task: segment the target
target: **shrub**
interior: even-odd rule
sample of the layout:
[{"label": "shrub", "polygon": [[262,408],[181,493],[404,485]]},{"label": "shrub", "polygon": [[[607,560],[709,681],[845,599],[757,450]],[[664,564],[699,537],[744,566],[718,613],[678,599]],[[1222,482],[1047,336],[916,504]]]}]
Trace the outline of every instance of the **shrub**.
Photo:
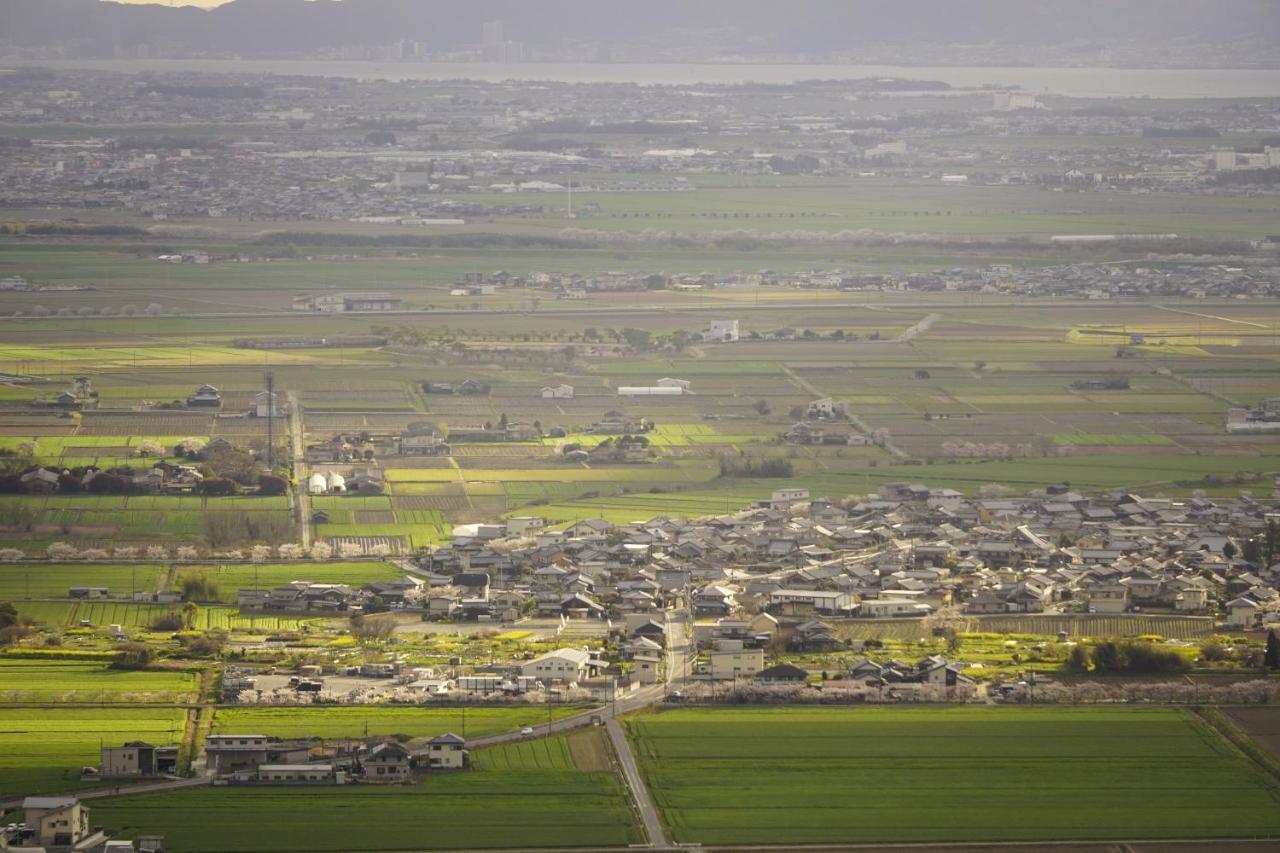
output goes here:
[{"label": "shrub", "polygon": [[158,632],[169,632],[182,630],[184,626],[182,616],[175,612],[170,612],[152,622],[151,629]]},{"label": "shrub", "polygon": [[227,635],[221,631],[211,631],[204,634],[192,635],[186,635],[181,638],[186,652],[189,656],[205,658],[219,656],[227,643]]},{"label": "shrub", "polygon": [[95,475],[89,482],[86,488],[90,493],[99,494],[124,494],[129,490],[130,480],[121,475],[102,472]]},{"label": "shrub", "polygon": [[286,480],[278,476],[271,474],[263,474],[259,479],[258,483],[260,494],[266,496],[277,496],[286,494],[288,490],[288,484]]},{"label": "shrub", "polygon": [[128,643],[118,648],[115,660],[111,663],[110,668],[128,670],[143,669],[150,665],[155,659],[155,652],[151,647],[140,643]]},{"label": "shrub", "polygon": [[1207,662],[1216,662],[1228,659],[1232,655],[1228,647],[1216,642],[1206,642],[1199,647],[1200,660]]},{"label": "shrub", "polygon": [[227,496],[235,494],[238,490],[237,484],[233,481],[229,479],[217,478],[203,480],[200,485],[200,492],[205,495],[210,496]]},{"label": "shrub", "polygon": [[1183,672],[1191,668],[1186,659],[1176,651],[1160,648],[1148,643],[1107,641],[1094,646],[1092,656],[1095,668],[1098,673],[1117,674],[1166,674]]},{"label": "shrub", "polygon": [[361,640],[387,640],[393,635],[396,624],[394,617],[384,616],[366,616],[362,615],[351,618],[350,622],[352,635]]},{"label": "shrub", "polygon": [[195,574],[184,577],[182,581],[182,597],[184,601],[197,601],[208,602],[217,601],[220,590],[218,584],[205,574]]}]

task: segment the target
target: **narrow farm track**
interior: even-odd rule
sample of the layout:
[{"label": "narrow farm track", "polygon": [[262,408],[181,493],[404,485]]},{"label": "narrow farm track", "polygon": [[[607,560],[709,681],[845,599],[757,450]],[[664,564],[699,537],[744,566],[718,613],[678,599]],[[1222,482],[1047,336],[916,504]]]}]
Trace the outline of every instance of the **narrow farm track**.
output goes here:
[{"label": "narrow farm track", "polygon": [[1234,319],[1217,315],[1208,314],[1162,305],[1154,305],[1157,309],[1174,313],[1222,322],[1249,326],[1262,329],[1270,328],[1264,324],[1249,321]]},{"label": "narrow farm track", "polygon": [[665,850],[670,848],[663,831],[662,824],[655,805],[641,774],[639,768],[622,727],[616,720],[612,718],[606,721],[607,730],[621,769],[623,779],[631,794],[632,799],[640,816],[650,849]]},{"label": "narrow farm track", "polygon": [[[782,364],[782,371],[804,390],[819,398],[827,396],[821,392],[818,388],[795,372],[789,364]],[[850,414],[848,418],[851,424],[867,437],[871,437],[872,431],[870,427],[856,415]],[[910,458],[906,452],[894,445],[886,439],[884,443],[884,448],[897,457],[903,459]]]},{"label": "narrow farm track", "polygon": [[[101,799],[109,797],[155,793],[213,784],[213,776],[194,777],[140,785],[132,785],[109,787],[74,793],[79,800]],[[0,801],[0,811],[20,808],[23,798]]]},{"label": "narrow farm track", "polygon": [[297,517],[302,545],[303,549],[309,549],[312,543],[311,510],[309,488],[309,470],[306,463],[301,411],[296,395],[291,390],[287,395],[289,407],[289,421],[293,460],[295,486],[293,490],[292,501]]},{"label": "narrow farm track", "polygon": [[910,327],[894,338],[889,341],[892,343],[907,343],[925,332],[933,325],[942,318],[942,315],[937,313],[931,313],[914,325]]}]

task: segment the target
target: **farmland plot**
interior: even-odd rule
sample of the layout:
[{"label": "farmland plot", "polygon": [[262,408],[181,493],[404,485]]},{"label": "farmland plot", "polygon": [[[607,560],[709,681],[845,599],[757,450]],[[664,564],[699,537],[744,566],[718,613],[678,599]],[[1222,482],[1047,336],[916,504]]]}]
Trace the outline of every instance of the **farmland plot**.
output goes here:
[{"label": "farmland plot", "polygon": [[[408,735],[415,738],[432,737],[449,732],[464,733],[467,738],[481,737],[545,723],[548,711],[542,706],[407,707],[403,706],[315,706],[284,708],[258,708],[252,707],[220,709],[215,716],[214,731],[220,734],[255,733],[284,738],[338,738],[362,736],[367,728],[369,736]],[[558,719],[582,711],[578,706],[554,706],[552,717]]]},{"label": "farmland plot", "polygon": [[950,707],[864,708],[687,709],[631,718],[627,724],[653,795],[678,841],[712,844],[747,844],[1086,840],[1090,839],[1232,837],[1280,834],[1280,794],[1274,781],[1218,736],[1182,710],[1165,708]]},{"label": "farmland plot", "polygon": [[0,599],[41,598],[65,598],[72,587],[106,587],[113,593],[130,593],[136,591],[155,591],[166,572],[165,567],[155,564],[124,565],[116,564],[69,563],[0,563]]},{"label": "farmland plot", "polygon": [[191,698],[196,690],[198,679],[195,673],[176,671],[128,671],[109,669],[106,663],[79,660],[0,658],[0,701],[11,703],[57,702],[62,704],[127,702],[132,704],[184,702]]},{"label": "farmland plot", "polygon": [[610,773],[585,773],[572,769],[525,769],[514,770],[487,769],[470,772],[434,773],[412,786],[358,786],[296,790],[196,789],[97,801],[93,820],[122,835],[163,834],[168,845],[193,853],[311,853],[315,851],[347,851],[450,850],[505,847],[573,847],[596,848],[623,846],[640,840],[619,780]]},{"label": "farmland plot", "polygon": [[234,604],[239,589],[271,589],[296,580],[306,580],[318,583],[342,583],[357,587],[378,580],[392,580],[404,574],[391,562],[375,561],[346,561],[268,564],[226,564],[215,567],[184,567],[176,570],[174,584],[179,589],[185,578],[199,576],[210,581],[218,587],[218,601]]},{"label": "farmland plot", "polygon": [[65,707],[0,708],[0,795],[29,795],[72,791],[81,786],[79,779],[81,767],[98,765],[100,743],[121,743],[140,738],[156,745],[174,745],[182,742],[187,715],[185,710],[169,708],[74,708]]}]

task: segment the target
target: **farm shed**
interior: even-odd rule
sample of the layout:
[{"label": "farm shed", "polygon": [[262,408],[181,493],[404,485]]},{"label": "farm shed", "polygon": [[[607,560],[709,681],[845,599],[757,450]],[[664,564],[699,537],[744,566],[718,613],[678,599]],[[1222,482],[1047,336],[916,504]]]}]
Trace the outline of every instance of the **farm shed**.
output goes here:
[{"label": "farm shed", "polygon": [[679,386],[668,387],[666,386],[622,386],[618,388],[618,396],[680,396],[685,393],[685,389]]}]

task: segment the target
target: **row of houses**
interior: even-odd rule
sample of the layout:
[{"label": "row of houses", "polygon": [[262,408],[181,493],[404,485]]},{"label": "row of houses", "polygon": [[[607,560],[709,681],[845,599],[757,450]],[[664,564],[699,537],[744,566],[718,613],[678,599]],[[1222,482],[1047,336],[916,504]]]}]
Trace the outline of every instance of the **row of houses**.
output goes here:
[{"label": "row of houses", "polygon": [[1118,614],[1139,610],[1218,615],[1240,622],[1245,604],[1230,613],[1228,605],[1245,597],[1256,605],[1256,619],[1280,612],[1280,554],[1272,565],[1246,549],[1279,515],[1248,495],[1231,500],[1150,498],[1121,492],[1086,496],[1064,486],[1021,497],[971,498],[953,490],[899,483],[883,485],[878,494],[841,502],[812,497],[803,489],[782,489],[758,506],[736,513],[697,519],[660,518],[620,525],[592,518],[556,531],[540,526],[514,533],[499,525],[467,525],[450,543],[415,558],[419,569],[456,601],[439,606],[452,617],[470,600],[469,611],[477,612],[475,591],[452,587],[449,578],[486,576],[485,597],[503,596],[504,610],[522,609],[546,615],[600,616],[650,612],[687,601],[699,616],[716,617],[765,612],[789,618],[905,618],[953,607],[978,615],[1070,611]]},{"label": "row of houses", "polygon": [[[90,468],[77,475],[66,469],[60,470],[41,466],[32,468],[19,475],[18,480],[24,492],[30,494],[50,494],[61,491],[108,491],[113,493],[121,491],[145,494],[177,494],[194,492],[204,480],[203,474],[193,466],[163,462],[158,462],[149,469],[137,474],[111,474],[99,468]],[[110,488],[93,482],[101,476],[111,480]]]},{"label": "row of houses", "polygon": [[405,300],[386,291],[370,291],[322,293],[297,295],[293,298],[292,307],[294,311],[328,314],[350,313],[391,312],[403,310]]},{"label": "row of houses", "polygon": [[410,782],[418,770],[458,770],[470,765],[466,740],[450,732],[427,740],[420,748],[412,749],[396,741],[346,741],[328,745],[307,741],[280,741],[258,734],[231,734],[209,735],[205,748],[206,765],[211,773],[225,784],[290,786],[294,785],[389,784]]}]

